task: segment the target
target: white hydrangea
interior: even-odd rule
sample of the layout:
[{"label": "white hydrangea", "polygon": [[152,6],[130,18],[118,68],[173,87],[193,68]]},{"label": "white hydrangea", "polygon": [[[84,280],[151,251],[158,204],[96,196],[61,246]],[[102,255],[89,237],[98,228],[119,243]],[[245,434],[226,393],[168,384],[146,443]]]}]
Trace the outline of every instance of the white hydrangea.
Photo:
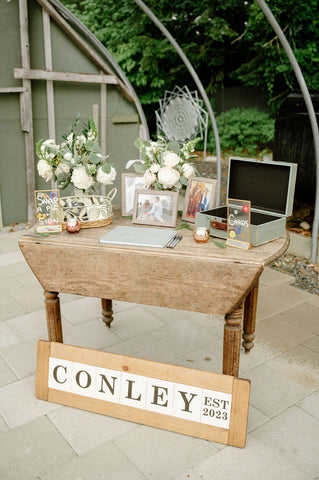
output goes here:
[{"label": "white hydrangea", "polygon": [[42,177],[47,181],[51,180],[53,176],[53,171],[52,167],[46,160],[42,159],[40,159],[37,165],[38,172],[41,177]]},{"label": "white hydrangea", "polygon": [[171,167],[173,168],[178,165],[181,159],[176,153],[168,151],[167,151],[163,153],[162,162],[163,160],[163,165],[167,167]]},{"label": "white hydrangea", "polygon": [[167,166],[160,168],[160,169],[158,173],[158,179],[161,184],[162,184],[164,189],[168,189],[173,187],[179,180],[180,176],[179,172],[173,168],[168,166]]},{"label": "white hydrangea", "polygon": [[57,166],[56,170],[56,174],[57,176],[61,174],[62,173],[69,173],[70,171],[70,167],[69,165],[62,162]]},{"label": "white hydrangea", "polygon": [[[41,154],[42,157],[47,160],[52,160],[56,155],[59,149],[59,147],[55,142],[53,139],[48,139],[43,142],[40,148]],[[52,150],[54,150],[49,152],[48,149]]]},{"label": "white hydrangea", "polygon": [[114,181],[116,177],[116,170],[112,166],[110,173],[105,173],[102,169],[102,167],[99,167],[97,174],[97,181],[105,185],[111,185]]},{"label": "white hydrangea", "polygon": [[149,188],[155,183],[156,179],[156,177],[154,173],[149,169],[144,173],[143,177],[144,183],[144,188]]},{"label": "white hydrangea", "polygon": [[182,173],[184,177],[188,179],[191,176],[195,175],[195,170],[193,166],[187,163],[184,163],[182,167]]},{"label": "white hydrangea", "polygon": [[75,187],[79,189],[86,190],[91,187],[92,187],[94,183],[94,179],[86,173],[86,170],[84,166],[79,166],[75,167],[72,174],[71,181]]}]

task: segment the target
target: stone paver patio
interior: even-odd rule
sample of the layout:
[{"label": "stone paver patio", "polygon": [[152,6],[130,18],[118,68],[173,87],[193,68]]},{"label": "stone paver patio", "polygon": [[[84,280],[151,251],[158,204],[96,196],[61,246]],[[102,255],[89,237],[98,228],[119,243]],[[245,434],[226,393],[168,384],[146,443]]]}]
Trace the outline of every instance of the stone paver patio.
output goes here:
[{"label": "stone paver patio", "polygon": [[[246,448],[240,449],[41,401],[35,398],[36,347],[38,339],[47,339],[42,290],[20,253],[16,240],[23,232],[0,233],[0,480],[7,480],[187,480],[233,480],[268,479],[279,480],[319,480],[319,297],[291,286],[292,277],[268,268],[262,274],[258,306],[255,346],[248,356],[241,352],[240,377],[251,379],[251,395]],[[64,342],[68,343],[221,373],[223,322],[222,317],[114,302],[115,319],[109,331],[100,320],[100,300],[61,294],[64,335]]]}]

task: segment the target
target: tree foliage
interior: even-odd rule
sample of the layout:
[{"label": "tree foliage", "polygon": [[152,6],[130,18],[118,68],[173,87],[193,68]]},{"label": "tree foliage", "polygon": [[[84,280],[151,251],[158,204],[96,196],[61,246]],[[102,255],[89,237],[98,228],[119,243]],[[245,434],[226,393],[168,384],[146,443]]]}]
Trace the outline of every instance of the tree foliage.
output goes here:
[{"label": "tree foliage", "polygon": [[[246,54],[246,59],[232,76],[245,85],[257,86],[265,95],[272,110],[276,109],[286,95],[299,88],[298,82],[285,52],[267,19],[257,4],[253,3],[249,10],[249,16],[244,35],[238,40]],[[319,27],[318,0],[299,1],[291,0],[267,0],[268,5],[284,33],[293,51],[309,89],[319,89]]]},{"label": "tree foliage", "polygon": [[[173,89],[175,85],[194,87],[191,77],[182,61],[168,40],[133,0],[64,0],[63,3],[90,29],[112,54],[132,83],[144,105],[156,102],[163,96],[164,91]],[[231,42],[244,32],[248,5],[237,0],[203,0],[196,2],[189,0],[147,0],[146,4],[160,20],[172,35],[183,50],[200,78],[210,97],[235,68],[240,66],[240,45],[231,46]]]},{"label": "tree foliage", "polygon": [[[146,0],[146,4],[160,20],[176,40],[190,61],[206,89],[208,95],[211,99],[219,86],[248,85],[257,87],[264,93],[270,105],[275,109],[286,94],[299,88],[294,73],[287,57],[273,30],[258,5],[252,0],[202,0],[198,3],[191,0]],[[112,54],[131,82],[144,106],[153,104],[162,98],[165,90],[172,90],[175,85],[186,85],[191,89],[195,88],[191,77],[178,55],[167,39],[133,0],[62,0],[65,5],[90,29]],[[299,63],[309,89],[319,89],[319,27],[318,0],[267,0],[268,5],[285,33]]]}]

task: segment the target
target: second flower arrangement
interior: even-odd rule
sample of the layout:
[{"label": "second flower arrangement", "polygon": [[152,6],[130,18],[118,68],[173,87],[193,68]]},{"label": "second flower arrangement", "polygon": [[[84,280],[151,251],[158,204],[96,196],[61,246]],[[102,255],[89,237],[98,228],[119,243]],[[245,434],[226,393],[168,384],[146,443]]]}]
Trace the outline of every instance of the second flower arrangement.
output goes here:
[{"label": "second flower arrangement", "polygon": [[141,158],[136,160],[131,160],[127,163],[126,168],[130,168],[133,164],[136,172],[143,174],[144,188],[152,188],[158,190],[167,190],[178,191],[183,188],[185,189],[188,183],[188,179],[197,173],[194,166],[192,159],[196,157],[194,154],[195,146],[199,139],[193,140],[181,146],[176,142],[173,141],[167,142],[165,138],[159,136],[157,141],[144,141],[137,139],[135,143],[141,154]]}]

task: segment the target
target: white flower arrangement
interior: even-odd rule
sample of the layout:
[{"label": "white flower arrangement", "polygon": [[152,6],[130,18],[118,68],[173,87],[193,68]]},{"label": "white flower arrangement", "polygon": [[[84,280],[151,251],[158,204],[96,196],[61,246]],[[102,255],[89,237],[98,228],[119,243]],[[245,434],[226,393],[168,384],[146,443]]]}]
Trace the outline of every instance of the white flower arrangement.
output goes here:
[{"label": "white flower arrangement", "polygon": [[78,189],[85,191],[94,186],[96,182],[109,185],[114,182],[116,175],[116,171],[113,165],[107,161],[108,156],[103,156],[99,145],[97,141],[97,130],[93,119],[89,117],[88,124],[84,126],[81,134],[76,135],[75,128],[80,118],[77,118],[71,128],[70,132],[61,136],[65,141],[59,145],[52,139],[45,140],[41,139],[36,145],[36,152],[39,159],[37,166],[39,175],[47,181],[53,180],[58,183],[58,188],[65,189],[67,185],[71,184]]},{"label": "white flower arrangement", "polygon": [[191,160],[197,156],[192,153],[195,151],[195,146],[199,139],[193,140],[181,146],[176,142],[172,141],[167,142],[165,138],[159,136],[157,141],[143,141],[138,138],[135,143],[141,154],[141,159],[131,160],[126,164],[126,168],[130,168],[133,164],[136,173],[143,173],[144,185],[145,188],[153,188],[159,190],[173,190],[178,191],[182,188],[186,188],[189,177],[198,174]]}]

